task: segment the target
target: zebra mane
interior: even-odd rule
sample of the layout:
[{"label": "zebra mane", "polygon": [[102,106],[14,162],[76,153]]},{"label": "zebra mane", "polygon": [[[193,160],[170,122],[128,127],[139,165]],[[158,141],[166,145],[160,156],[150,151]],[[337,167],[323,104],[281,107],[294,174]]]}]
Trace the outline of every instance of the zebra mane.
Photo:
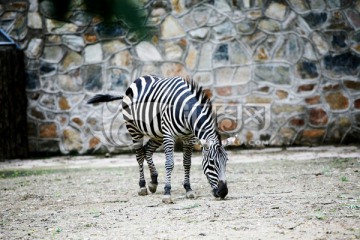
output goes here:
[{"label": "zebra mane", "polygon": [[218,129],[217,122],[217,116],[215,112],[213,111],[212,102],[209,96],[205,94],[205,93],[202,87],[190,77],[186,77],[185,80],[185,81],[188,85],[191,92],[194,93],[195,93],[196,99],[201,101],[201,104],[205,105],[210,109],[210,113],[215,120],[216,126],[216,127],[215,131],[220,145],[222,145],[221,137]]},{"label": "zebra mane", "polygon": [[201,86],[191,78],[190,77],[186,77],[185,80],[191,92],[195,94],[196,99],[201,101],[201,104],[205,104],[209,106],[212,110],[212,105],[210,97],[205,94],[203,89],[202,86]]}]

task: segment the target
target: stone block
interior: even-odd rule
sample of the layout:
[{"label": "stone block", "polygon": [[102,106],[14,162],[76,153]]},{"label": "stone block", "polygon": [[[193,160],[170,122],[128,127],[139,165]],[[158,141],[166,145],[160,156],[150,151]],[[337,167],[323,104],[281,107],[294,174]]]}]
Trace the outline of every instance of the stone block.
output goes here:
[{"label": "stone block", "polygon": [[30,116],[36,119],[43,120],[45,120],[45,116],[43,112],[36,107],[31,107],[30,110]]},{"label": "stone block", "polygon": [[252,96],[247,96],[246,99],[246,103],[252,103],[267,104],[271,103],[273,101],[272,98],[266,97],[262,97],[251,95]]},{"label": "stone block", "polygon": [[64,45],[65,45],[71,49],[75,51],[80,52],[82,50],[83,50],[85,44],[84,41],[83,37],[75,35],[64,35],[61,37]]},{"label": "stone block", "polygon": [[58,46],[46,46],[44,49],[42,57],[43,60],[50,63],[59,63],[61,59],[62,59],[64,55],[64,51],[63,51],[62,47]]},{"label": "stone block", "polygon": [[302,79],[314,79],[318,77],[319,76],[318,72],[318,68],[316,64],[316,63],[304,60],[297,63],[296,68],[296,76]]},{"label": "stone block", "polygon": [[213,29],[211,37],[215,42],[227,41],[235,37],[236,36],[236,32],[233,25],[230,21],[225,21],[217,25],[212,28]]},{"label": "stone block", "polygon": [[285,18],[287,11],[287,5],[281,3],[273,2],[272,2],[265,11],[265,16],[272,18],[276,20],[283,21]]},{"label": "stone block", "polygon": [[160,36],[163,38],[167,39],[168,38],[178,38],[183,37],[185,36],[185,32],[181,25],[178,22],[173,16],[169,15],[170,16],[166,17],[161,26],[161,32]]},{"label": "stone block", "polygon": [[98,44],[89,45],[84,48],[84,59],[85,63],[97,63],[102,61],[103,59],[103,52],[102,47],[100,43],[96,43]]},{"label": "stone block", "polygon": [[316,85],[317,84],[304,84],[306,85],[302,85],[298,87],[297,91],[298,93],[307,92],[313,91]]},{"label": "stone block", "polygon": [[113,55],[113,56],[110,60],[110,65],[116,66],[119,67],[131,67],[133,60],[132,56],[128,50],[124,50],[124,51],[119,52]]},{"label": "stone block", "polygon": [[360,82],[348,80],[346,80],[345,79],[344,84],[346,87],[347,88],[351,91],[360,91]]},{"label": "stone block", "polygon": [[314,32],[311,37],[312,42],[314,43],[315,47],[320,55],[324,55],[327,54],[330,48],[328,42],[327,43],[326,38],[322,33],[318,32]]},{"label": "stone block", "polygon": [[80,92],[83,88],[83,80],[80,76],[80,71],[78,70],[73,70],[75,71],[70,71],[68,74],[60,75],[57,76],[57,85],[59,88],[60,89],[65,92]]},{"label": "stone block", "polygon": [[69,110],[71,108],[69,103],[66,97],[62,96],[61,96],[58,101],[58,105],[60,110]]},{"label": "stone block", "polygon": [[256,81],[263,81],[281,85],[288,85],[291,83],[290,70],[289,66],[285,65],[267,64],[257,64],[254,71],[255,75],[254,78]]},{"label": "stone block", "polygon": [[216,92],[218,95],[223,97],[230,96],[233,94],[232,87],[227,86],[225,87],[216,87]]},{"label": "stone block", "polygon": [[284,127],[280,129],[279,133],[281,138],[282,138],[281,140],[282,146],[283,144],[287,145],[292,144],[293,140],[296,135],[297,132],[292,128],[286,127]]},{"label": "stone block", "polygon": [[57,127],[56,123],[43,123],[45,124],[41,124],[39,128],[39,134],[40,138],[58,138]]},{"label": "stone block", "polygon": [[265,32],[270,33],[279,32],[281,28],[281,26],[279,22],[274,20],[268,19],[266,20],[261,20],[259,23],[258,28]]},{"label": "stone block", "polygon": [[296,113],[304,113],[305,111],[305,107],[301,105],[297,104],[291,105],[293,104],[274,104],[271,109],[272,113],[276,114],[287,113],[293,112]]},{"label": "stone block", "polygon": [[215,48],[213,43],[208,42],[206,43],[205,43],[201,46],[200,55],[198,62],[198,70],[210,70],[212,67],[212,59],[214,48]]},{"label": "stone block", "polygon": [[276,96],[277,95],[279,99],[286,99],[288,97],[289,93],[287,91],[283,90],[277,90],[276,92]]},{"label": "stone block", "polygon": [[236,69],[235,68],[225,67],[221,67],[223,68],[219,68],[215,69],[215,77],[217,85],[222,85],[220,86],[229,85],[232,81],[232,80],[234,73]]},{"label": "stone block", "polygon": [[82,67],[81,70],[81,75],[83,76],[84,82],[84,89],[92,92],[97,92],[102,90],[103,86],[103,82],[102,66],[97,64],[93,64],[91,65],[87,65]]},{"label": "stone block", "polygon": [[29,58],[39,58],[40,54],[41,55],[43,48],[43,40],[39,38],[33,38],[29,43],[27,49],[25,51],[25,55]]},{"label": "stone block", "polygon": [[113,68],[111,68],[107,70],[108,74],[108,78],[106,79],[110,80],[111,84],[111,90],[125,91],[126,86],[127,88],[127,83],[130,82],[130,78],[128,72],[122,69]]},{"label": "stone block", "polygon": [[[311,139],[315,142],[318,142],[319,145],[321,142],[321,141],[319,142],[318,140],[322,139],[325,135],[326,132],[325,129],[307,129],[302,132],[302,138],[303,140],[307,140],[303,138],[308,138],[308,140],[312,140]],[[305,142],[302,143],[306,143],[306,141]]]},{"label": "stone block", "polygon": [[96,34],[92,33],[85,33],[83,36],[84,39],[86,43],[96,43],[94,42],[98,41],[98,36],[97,38]]},{"label": "stone block", "polygon": [[62,134],[64,138],[63,145],[66,152],[81,152],[81,151],[83,147],[83,139],[82,139],[80,131],[77,130],[73,128],[68,127],[64,129]]},{"label": "stone block", "polygon": [[319,104],[321,100],[321,97],[318,95],[316,96],[305,98],[305,102],[310,105]]},{"label": "stone block", "polygon": [[146,62],[147,61],[162,61],[163,59],[160,53],[156,47],[151,43],[150,42],[142,41],[144,42],[140,42],[136,47],[136,52],[139,59]]},{"label": "stone block", "polygon": [[356,30],[360,29],[360,16],[359,12],[353,9],[347,9],[345,12],[345,13],[347,17],[347,18],[351,24]]},{"label": "stone block", "polygon": [[84,123],[82,119],[79,117],[75,117],[71,119],[71,121],[80,127],[82,127]]},{"label": "stone block", "polygon": [[203,28],[199,28],[189,31],[189,35],[194,39],[199,40],[205,40],[209,34],[209,28],[207,27],[201,27]]},{"label": "stone block", "polygon": [[292,9],[299,13],[303,13],[308,10],[309,10],[309,7],[306,1],[304,0],[289,0],[289,2],[292,7]]},{"label": "stone block", "polygon": [[263,47],[259,47],[256,51],[254,56],[254,60],[261,61],[268,60],[270,57],[268,51]]},{"label": "stone block", "polygon": [[305,120],[303,118],[299,118],[295,117],[296,118],[292,118],[290,121],[290,123],[292,126],[301,127],[305,125]]},{"label": "stone block", "polygon": [[182,64],[178,63],[168,62],[164,62],[161,66],[161,68],[162,76],[166,77],[177,76],[185,77],[189,75],[189,74],[186,69]]},{"label": "stone block", "polygon": [[354,108],[356,109],[360,109],[360,97],[358,100],[357,98],[354,102]]},{"label": "stone block", "polygon": [[195,45],[190,45],[188,49],[187,56],[186,55],[185,61],[187,68],[191,70],[195,68],[197,63],[198,55],[199,54],[197,49],[193,46]]},{"label": "stone block", "polygon": [[169,41],[171,42],[165,42],[164,46],[164,50],[165,56],[167,60],[181,60],[184,52],[184,50],[180,45],[175,42]]},{"label": "stone block", "polygon": [[193,75],[193,79],[197,82],[202,86],[208,86],[212,85],[214,80],[213,79],[213,75],[212,73],[207,71],[208,72],[197,72]]},{"label": "stone block", "polygon": [[332,54],[328,54],[324,57],[323,62],[324,66],[327,71],[325,73],[330,77],[343,77],[347,75],[356,75],[359,73],[360,69],[360,56],[358,56],[350,52],[346,52],[336,55]]},{"label": "stone block", "polygon": [[79,53],[72,51],[68,51],[67,53],[59,65],[60,70],[65,72],[70,70],[81,66],[83,62],[83,58],[82,57]]},{"label": "stone block", "polygon": [[325,84],[323,87],[323,91],[331,91],[340,90],[341,88],[341,86],[340,85],[336,83],[337,84],[328,83],[330,84]]},{"label": "stone block", "polygon": [[98,147],[100,143],[100,140],[96,137],[92,137],[89,141],[89,147],[90,149],[94,149]]},{"label": "stone block", "polygon": [[324,109],[320,108],[312,108],[311,110],[310,108],[308,115],[309,113],[309,121],[311,125],[318,126],[323,126],[327,124],[329,119],[328,118],[327,112]]},{"label": "stone block", "polygon": [[49,33],[58,34],[72,34],[77,32],[79,28],[79,27],[72,23],[68,23],[51,19],[46,19],[46,22],[45,20],[47,30]]},{"label": "stone block", "polygon": [[349,106],[349,100],[342,92],[338,91],[339,92],[333,92],[326,95],[325,96],[326,101],[329,106],[331,110],[343,110],[348,108]]},{"label": "stone block", "polygon": [[287,34],[277,38],[272,41],[275,46],[270,46],[270,52],[275,51],[274,54],[274,59],[282,61],[286,60],[287,61],[291,63],[297,63],[301,57],[303,53],[303,50],[304,40],[296,35],[297,34],[292,34]]},{"label": "stone block", "polygon": [[[320,28],[327,22],[328,16],[327,12],[317,12],[313,11],[304,16],[304,18],[308,24],[312,29],[318,29]],[[315,1],[313,2],[317,2],[319,1]]]},{"label": "stone block", "polygon": [[29,12],[27,18],[27,26],[34,29],[42,29],[43,25],[42,24],[42,20],[40,14],[37,12]]}]

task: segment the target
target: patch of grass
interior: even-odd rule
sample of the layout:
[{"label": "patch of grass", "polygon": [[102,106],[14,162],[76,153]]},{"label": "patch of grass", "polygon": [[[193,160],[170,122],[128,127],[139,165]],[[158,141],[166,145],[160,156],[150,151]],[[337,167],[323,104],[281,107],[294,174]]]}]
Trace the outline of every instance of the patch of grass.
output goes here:
[{"label": "patch of grass", "polygon": [[[12,178],[23,177],[34,176],[51,174],[60,173],[64,173],[81,172],[88,171],[91,169],[85,168],[75,168],[71,169],[59,168],[57,169],[26,169],[6,170],[0,170],[0,178]],[[58,178],[57,181],[59,180]]]},{"label": "patch of grass", "polygon": [[9,221],[3,220],[1,221],[0,222],[0,227],[4,227],[8,222]]},{"label": "patch of grass", "polygon": [[344,169],[348,167],[356,167],[360,166],[360,164],[357,160],[356,158],[338,158],[334,159],[331,165],[331,167],[336,168]]},{"label": "patch of grass", "polygon": [[[11,178],[23,177],[30,176],[40,175],[56,173],[57,172],[62,172],[58,169],[39,169],[35,170],[29,169],[31,170],[26,169],[24,170],[1,170],[0,173],[0,178],[4,179]],[[63,169],[62,171],[64,171]]]},{"label": "patch of grass", "polygon": [[99,218],[101,216],[101,212],[100,212],[96,210],[92,210],[90,213],[93,217],[94,218]]},{"label": "patch of grass", "polygon": [[[20,169],[4,170],[0,170],[0,179],[16,178],[21,177],[33,176],[42,175],[52,174],[61,173],[70,173],[79,172],[94,171],[92,170],[99,171],[107,171],[111,172],[122,171],[118,168],[101,168],[97,169],[91,168],[75,168],[69,169],[59,168],[49,169],[51,168],[47,169]],[[57,178],[56,181],[61,181],[61,179]]]},{"label": "patch of grass", "polygon": [[57,227],[53,230],[52,235],[52,239],[54,239],[55,235],[59,234],[64,230],[60,227]]},{"label": "patch of grass", "polygon": [[329,166],[325,166],[322,170],[321,173],[325,176],[331,176],[331,170]]},{"label": "patch of grass", "polygon": [[87,223],[83,226],[86,228],[89,228],[93,226],[91,223]]},{"label": "patch of grass", "polygon": [[327,218],[324,212],[323,212],[319,209],[315,211],[315,218],[319,220],[325,220]]},{"label": "patch of grass", "polygon": [[351,204],[347,204],[345,205],[344,206],[344,207],[354,210],[360,210],[360,205]]},{"label": "patch of grass", "polygon": [[349,179],[345,176],[343,176],[339,179],[343,182],[349,182]]}]

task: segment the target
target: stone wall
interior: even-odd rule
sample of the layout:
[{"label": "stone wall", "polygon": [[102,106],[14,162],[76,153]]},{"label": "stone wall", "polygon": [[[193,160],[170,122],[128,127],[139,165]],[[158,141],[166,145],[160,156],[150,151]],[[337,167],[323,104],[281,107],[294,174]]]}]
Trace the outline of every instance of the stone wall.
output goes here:
[{"label": "stone wall", "polygon": [[32,152],[88,153],[120,150],[114,146],[128,146],[129,138],[124,127],[118,102],[93,106],[86,105],[86,100],[97,93],[108,92],[122,94],[130,83],[138,76],[147,74],[191,76],[203,86],[212,97],[217,111],[220,130],[224,133],[224,137],[237,135],[238,143],[252,146],[263,145],[308,145],[358,143],[360,135],[360,1],[340,0],[319,0],[315,1],[295,0],[264,1],[260,0],[216,1],[190,1],[186,0],[148,1],[142,0],[143,12],[148,15],[148,22],[156,30],[147,38],[141,39],[116,23],[111,25],[103,23],[99,17],[84,13],[81,0],[74,0],[68,22],[55,21],[48,16],[51,6],[49,1],[30,0],[26,1],[0,1],[0,27],[10,34],[25,52],[27,80],[29,145]]}]

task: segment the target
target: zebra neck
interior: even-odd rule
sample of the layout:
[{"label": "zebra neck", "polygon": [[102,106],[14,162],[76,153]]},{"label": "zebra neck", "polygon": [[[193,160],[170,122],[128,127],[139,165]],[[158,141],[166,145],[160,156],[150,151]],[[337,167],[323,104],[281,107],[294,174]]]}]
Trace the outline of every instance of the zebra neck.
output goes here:
[{"label": "zebra neck", "polygon": [[190,111],[185,113],[186,124],[188,128],[192,131],[196,138],[200,140],[209,140],[215,138],[216,140],[216,130],[215,119],[212,114],[211,109],[206,105],[197,103],[193,104],[191,102],[188,104]]}]

